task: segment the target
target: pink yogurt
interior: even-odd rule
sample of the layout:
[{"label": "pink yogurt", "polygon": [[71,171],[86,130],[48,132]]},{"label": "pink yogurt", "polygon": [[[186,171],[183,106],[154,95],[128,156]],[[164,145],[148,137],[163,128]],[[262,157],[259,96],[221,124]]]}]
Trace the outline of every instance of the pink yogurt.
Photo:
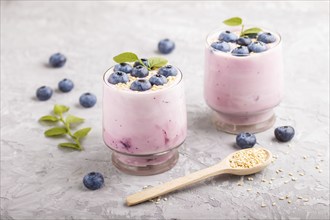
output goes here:
[{"label": "pink yogurt", "polygon": [[[234,56],[230,53],[220,52],[210,47],[211,43],[215,41],[223,30],[218,30],[208,35],[205,51],[205,67],[204,90],[204,97],[208,105],[216,112],[217,118],[223,124],[232,125],[232,129],[226,131],[236,133],[240,131],[235,131],[236,126],[241,126],[255,125],[270,119],[273,115],[273,108],[279,104],[283,95],[283,83],[282,76],[283,72],[282,49],[281,37],[276,33],[277,42],[267,45],[269,50],[259,53],[253,53],[247,56],[242,57]],[[224,30],[236,31],[232,27]]]},{"label": "pink yogurt", "polygon": [[184,142],[187,132],[187,120],[184,87],[182,79],[182,73],[178,71],[177,80],[173,85],[154,91],[150,90],[141,92],[120,89],[106,81],[113,71],[112,67],[104,74],[103,99],[103,137],[105,144],[115,152],[115,156],[120,162],[129,166],[143,166],[161,164],[172,157],[173,153],[166,153],[178,147]]}]

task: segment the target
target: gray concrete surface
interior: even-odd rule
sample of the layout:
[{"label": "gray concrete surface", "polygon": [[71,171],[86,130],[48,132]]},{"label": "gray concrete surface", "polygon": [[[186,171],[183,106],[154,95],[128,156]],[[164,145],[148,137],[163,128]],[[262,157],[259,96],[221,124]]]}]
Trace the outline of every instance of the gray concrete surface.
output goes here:
[{"label": "gray concrete surface", "polygon": [[[197,2],[164,2],[48,1],[1,1],[1,219],[329,219],[329,2],[270,2]],[[243,17],[246,22],[274,29],[281,33],[284,41],[285,75],[285,99],[276,109],[277,121],[275,126],[289,124],[296,128],[297,133],[293,141],[288,144],[281,144],[273,140],[273,129],[257,134],[258,141],[273,152],[278,157],[265,171],[252,176],[252,182],[246,177],[223,175],[169,195],[157,203],[148,202],[134,207],[125,207],[124,198],[148,185],[155,185],[206,167],[218,162],[235,149],[233,145],[235,136],[217,131],[210,122],[210,111],[204,102],[202,94],[204,56],[203,52],[205,36],[225,19],[236,15]],[[144,177],[126,175],[116,170],[111,163],[109,149],[103,144],[101,123],[102,73],[113,64],[112,57],[123,51],[133,51],[145,57],[156,55],[156,43],[166,36],[176,41],[177,49],[166,57],[175,65],[181,68],[185,76],[189,126],[188,135],[185,146],[181,148],[179,162],[172,170],[159,175]],[[49,113],[55,103],[69,105],[73,114],[86,118],[85,125],[94,128],[83,143],[85,151],[80,152],[58,149],[57,144],[61,140],[44,138],[43,132],[47,127],[38,123],[38,117]],[[43,84],[56,88],[58,81],[65,77],[70,78],[75,82],[75,89],[67,94],[55,92],[51,100],[44,102],[37,101],[34,97],[36,89]],[[82,185],[82,178],[88,171],[99,171],[105,175],[105,187],[96,191],[87,191]],[[66,67],[59,69],[48,68],[46,64],[49,56],[58,50],[68,56]],[[90,109],[82,109],[78,104],[79,95],[88,91],[95,93],[99,99],[97,105]],[[284,172],[276,173],[279,168]]]}]

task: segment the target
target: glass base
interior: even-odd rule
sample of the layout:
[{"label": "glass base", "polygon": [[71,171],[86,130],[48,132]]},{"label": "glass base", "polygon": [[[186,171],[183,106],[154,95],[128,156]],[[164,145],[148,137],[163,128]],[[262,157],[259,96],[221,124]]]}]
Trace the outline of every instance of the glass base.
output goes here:
[{"label": "glass base", "polygon": [[224,131],[224,132],[232,134],[237,134],[241,132],[245,132],[256,133],[261,132],[267,130],[273,126],[276,120],[275,114],[271,111],[265,113],[252,116],[240,116],[242,117],[235,116],[231,116],[217,112],[214,111],[212,116],[212,120],[218,130]]},{"label": "glass base", "polygon": [[175,148],[168,151],[159,154],[145,155],[131,155],[123,154],[114,151],[112,154],[112,161],[115,167],[124,173],[141,176],[152,175],[161,173],[169,170],[174,167],[178,160],[179,156],[178,150],[179,149]]}]

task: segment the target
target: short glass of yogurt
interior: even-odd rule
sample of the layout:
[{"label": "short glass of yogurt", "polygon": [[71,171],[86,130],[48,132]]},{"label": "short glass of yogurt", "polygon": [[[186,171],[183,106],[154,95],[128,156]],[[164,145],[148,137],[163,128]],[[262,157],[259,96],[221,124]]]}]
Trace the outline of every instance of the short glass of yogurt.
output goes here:
[{"label": "short glass of yogurt", "polygon": [[187,117],[184,91],[183,76],[180,70],[174,66],[168,65],[155,70],[150,70],[142,65],[133,65],[126,63],[121,63],[107,70],[103,78],[103,139],[105,143],[112,151],[112,162],[118,169],[126,173],[137,175],[151,175],[163,172],[172,168],[178,160],[178,149],[184,142],[187,132]]},{"label": "short glass of yogurt", "polygon": [[278,33],[264,29],[257,34],[253,34],[248,36],[240,37],[241,27],[224,27],[210,33],[206,38],[205,57],[204,92],[204,97],[207,104],[213,111],[213,121],[216,125],[218,129],[230,133],[236,134],[243,131],[250,132],[260,132],[266,130],[272,126],[275,122],[274,107],[280,103],[283,95],[283,69],[282,46],[281,36]]}]

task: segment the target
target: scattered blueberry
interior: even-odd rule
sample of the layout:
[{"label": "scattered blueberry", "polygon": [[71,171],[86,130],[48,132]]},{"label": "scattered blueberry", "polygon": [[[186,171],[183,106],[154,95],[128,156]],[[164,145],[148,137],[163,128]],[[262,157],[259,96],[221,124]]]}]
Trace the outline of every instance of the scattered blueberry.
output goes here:
[{"label": "scattered blueberry", "polygon": [[150,89],[151,88],[151,84],[148,80],[144,79],[139,79],[135,81],[131,84],[130,89],[134,91],[145,91]]},{"label": "scattered blueberry", "polygon": [[70,79],[66,79],[66,78],[62,80],[58,83],[58,87],[60,91],[65,92],[69,92],[73,89],[74,85],[72,81]]},{"label": "scattered blueberry", "polygon": [[91,190],[96,190],[102,187],[104,183],[104,179],[102,174],[97,172],[91,172],[86,175],[85,175],[83,179],[83,183],[85,187]]},{"label": "scattered blueberry", "polygon": [[167,66],[162,67],[158,70],[158,74],[160,74],[166,77],[171,76],[176,76],[177,74],[177,69],[174,67],[170,65],[165,65]]},{"label": "scattered blueberry", "polygon": [[160,53],[164,54],[168,54],[172,52],[175,48],[175,44],[172,40],[168,39],[165,39],[161,40],[158,44],[158,49]]},{"label": "scattered blueberry", "polygon": [[122,83],[126,83],[130,80],[129,79],[126,73],[124,72],[118,71],[116,71],[110,75],[108,79],[108,82],[112,84]]},{"label": "scattered blueberry", "polygon": [[244,46],[240,46],[236,48],[231,52],[233,54],[231,55],[238,56],[245,56],[249,55],[249,51],[248,47]]},{"label": "scattered blueberry", "polygon": [[276,37],[272,34],[268,32],[264,32],[260,34],[259,34],[257,38],[257,40],[267,44],[268,43],[272,43],[276,41]]},{"label": "scattered blueberry", "polygon": [[220,34],[218,39],[221,41],[230,42],[235,42],[238,38],[239,37],[235,34],[229,31],[225,31]]},{"label": "scattered blueberry", "polygon": [[[141,58],[141,60],[145,66],[149,67],[149,64],[148,59],[144,58]],[[138,61],[136,61],[133,66],[134,67],[141,65],[143,65]]]},{"label": "scattered blueberry", "polygon": [[236,137],[236,143],[239,147],[243,149],[248,148],[252,148],[256,143],[256,139],[255,135],[247,132],[242,132],[244,133],[239,133]]},{"label": "scattered blueberry", "polygon": [[127,73],[131,73],[132,71],[132,66],[130,64],[126,63],[118,63],[120,64],[116,64],[114,67],[114,71],[119,71]]},{"label": "scattered blueberry", "polygon": [[53,90],[49,87],[47,86],[43,86],[39,88],[38,88],[36,92],[36,97],[41,101],[45,101],[51,98],[52,94],[53,94]]},{"label": "scattered blueberry", "polygon": [[226,42],[222,41],[216,41],[218,42],[213,42],[211,45],[211,47],[217,50],[225,52],[229,52],[231,48],[230,49],[230,45]]},{"label": "scattered blueberry", "polygon": [[49,64],[53,67],[58,68],[64,66],[64,65],[66,62],[66,58],[63,54],[59,53],[56,53],[52,55],[49,59]]},{"label": "scattered blueberry", "polygon": [[93,107],[96,103],[97,99],[96,96],[90,93],[85,93],[81,95],[79,99],[80,104],[84,107],[87,108]]},{"label": "scattered blueberry", "polygon": [[167,83],[167,78],[164,76],[160,74],[155,74],[157,75],[153,75],[149,80],[149,81],[151,84],[152,85],[162,85],[166,83]]},{"label": "scattered blueberry", "polygon": [[274,131],[274,132],[276,139],[282,142],[287,142],[291,140],[294,136],[295,135],[295,131],[293,127],[289,126],[280,126],[282,127],[277,127]]},{"label": "scattered blueberry", "polygon": [[149,72],[147,68],[145,66],[139,65],[135,67],[134,67],[131,73],[131,76],[142,78],[148,76]]},{"label": "scattered blueberry", "polygon": [[244,36],[239,38],[236,40],[236,43],[242,46],[247,46],[252,42],[251,38],[248,37],[248,36]]},{"label": "scattered blueberry", "polygon": [[257,41],[254,42],[248,45],[248,49],[252,52],[257,53],[263,52],[267,50],[267,47],[265,43]]}]

